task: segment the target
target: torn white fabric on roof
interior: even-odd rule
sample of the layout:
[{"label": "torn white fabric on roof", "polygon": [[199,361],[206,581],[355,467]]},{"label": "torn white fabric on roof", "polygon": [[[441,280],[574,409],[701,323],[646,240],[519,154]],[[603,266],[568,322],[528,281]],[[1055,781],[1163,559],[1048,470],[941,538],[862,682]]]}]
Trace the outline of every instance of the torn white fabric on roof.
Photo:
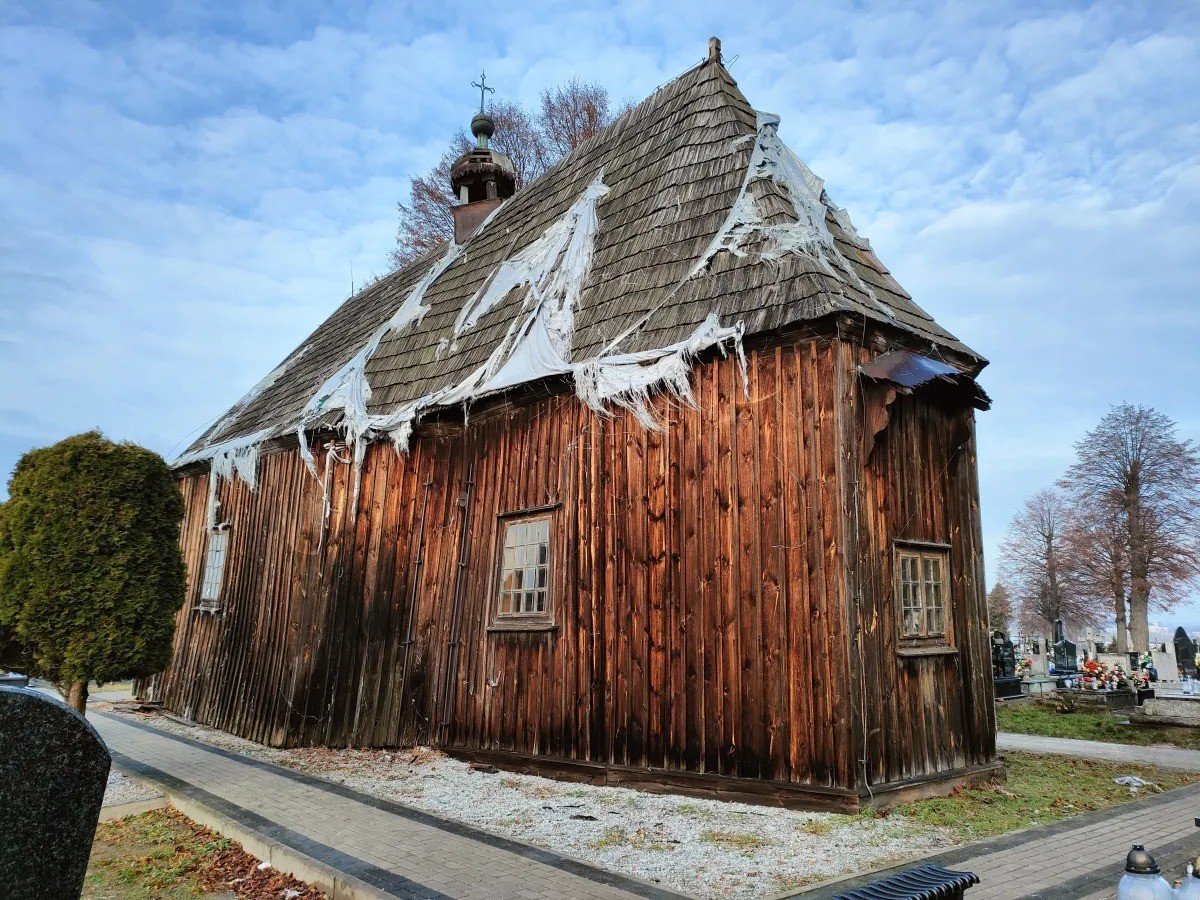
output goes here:
[{"label": "torn white fabric on roof", "polygon": [[209,440],[218,439],[226,427],[233,423],[237,416],[255,400],[271,387],[298,361],[305,356],[311,348],[312,344],[306,344],[286,359],[257,383],[231,407],[225,415],[213,425],[208,434]]},{"label": "torn white fabric on roof", "polygon": [[525,317],[514,317],[506,334],[487,361],[456,386],[438,395],[437,402],[442,405],[466,402],[507,387],[570,371],[575,309],[592,267],[598,226],[597,204],[608,192],[600,172],[570,208],[535,241],[508,260],[503,261],[482,289],[464,306],[455,327],[456,333],[474,326],[478,319],[513,290],[528,285],[521,309]]},{"label": "torn white fabric on roof", "polygon": [[207,521],[209,529],[218,525],[216,515],[219,504],[216,498],[220,479],[231,480],[236,477],[243,481],[252,491],[257,489],[258,460],[261,444],[274,435],[274,429],[268,428],[181,455],[173,463],[173,468],[207,460],[210,462],[208,493]]},{"label": "torn white fabric on roof", "polygon": [[517,288],[529,286],[522,308],[549,306],[570,316],[574,309],[591,266],[598,225],[596,207],[600,199],[608,193],[601,172],[592,181],[573,205],[538,238],[513,256],[501,263],[474,296],[463,305],[454,325],[455,338],[474,327],[484,315]]},{"label": "torn white fabric on roof", "polygon": [[741,343],[745,325],[740,321],[732,326],[721,326],[717,313],[711,312],[689,338],[673,345],[656,350],[604,356],[573,366],[576,391],[582,401],[597,413],[608,413],[607,405],[612,404],[629,410],[645,428],[656,429],[661,427],[650,409],[650,397],[655,390],[664,389],[688,404],[695,405],[690,386],[690,375],[693,361],[700,353],[712,347],[719,347],[723,354],[726,343],[732,343],[741,363],[744,383],[746,362]]},{"label": "torn white fabric on roof", "polygon": [[[763,235],[770,244],[761,254],[763,260],[778,260],[788,253],[807,255],[815,260],[832,275],[846,278],[890,318],[896,317],[891,308],[880,300],[840,250],[826,222],[826,214],[831,212],[847,233],[860,240],[845,211],[830,202],[824,190],[824,183],[778,136],[779,116],[759,111],[754,146],[743,184],[723,224],[684,281],[689,280],[706,271],[712,259],[722,250],[745,256],[744,243],[753,236]],[[767,178],[786,190],[796,218],[794,222],[766,225],[752,190],[753,183]]]}]

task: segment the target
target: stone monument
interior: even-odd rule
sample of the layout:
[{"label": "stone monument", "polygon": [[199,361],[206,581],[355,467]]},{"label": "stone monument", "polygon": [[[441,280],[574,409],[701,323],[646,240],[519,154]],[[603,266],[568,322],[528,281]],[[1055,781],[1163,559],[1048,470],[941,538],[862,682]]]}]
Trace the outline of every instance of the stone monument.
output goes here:
[{"label": "stone monument", "polygon": [[1057,684],[1056,679],[1049,675],[1051,659],[1048,655],[1049,643],[1042,634],[1024,640],[1027,647],[1027,655],[1031,664],[1022,690],[1032,695],[1039,695],[1052,692]]},{"label": "stone monument", "polygon": [[1177,664],[1185,677],[1196,677],[1196,668],[1195,664],[1196,648],[1195,642],[1190,638],[1182,627],[1178,627],[1175,632],[1173,641]]},{"label": "stone monument", "polygon": [[110,766],[110,754],[94,728],[80,715],[58,701],[26,688],[0,688],[0,895],[6,900],[79,900]]},{"label": "stone monument", "polygon": [[1053,669],[1055,674],[1061,675],[1066,674],[1075,674],[1078,670],[1078,657],[1076,645],[1065,638],[1062,619],[1054,621]]},{"label": "stone monument", "polygon": [[1003,631],[996,630],[991,635],[991,649],[995,698],[1002,699],[1021,696],[1022,678],[1016,675],[1015,651],[1013,643]]},{"label": "stone monument", "polygon": [[1031,675],[1036,677],[1048,675],[1049,665],[1047,655],[1047,642],[1044,637],[1040,635],[1029,640],[1028,656],[1031,662]]},{"label": "stone monument", "polygon": [[1134,724],[1156,726],[1177,726],[1194,728],[1200,726],[1200,696],[1172,692],[1146,700],[1138,709],[1130,713],[1130,722]]},{"label": "stone monument", "polygon": [[1180,679],[1179,672],[1179,664],[1173,641],[1167,641],[1151,649],[1152,664],[1158,675],[1158,682],[1174,685],[1178,685]]}]

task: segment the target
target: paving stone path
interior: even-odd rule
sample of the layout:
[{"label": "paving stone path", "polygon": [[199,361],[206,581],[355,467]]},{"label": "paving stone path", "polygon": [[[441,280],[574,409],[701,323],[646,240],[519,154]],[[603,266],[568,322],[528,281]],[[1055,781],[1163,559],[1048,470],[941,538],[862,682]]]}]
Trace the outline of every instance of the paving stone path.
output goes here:
[{"label": "paving stone path", "polygon": [[[1167,878],[1179,877],[1187,861],[1200,853],[1200,831],[1193,820],[1200,814],[1200,784],[1180,788],[1112,809],[1092,813],[961,847],[920,861],[978,874],[982,883],[966,892],[965,900],[1015,900],[1019,898],[1043,898],[1047,900],[1100,900],[1114,898],[1126,855],[1134,842],[1144,844],[1154,855]],[[853,887],[904,871],[916,863],[803,891],[803,900],[825,900]],[[1140,751],[1138,762],[1157,762],[1157,749],[1152,757],[1145,748],[1123,747]],[[1116,746],[1094,742],[1071,741],[1106,748]]]},{"label": "paving stone path", "polygon": [[121,770],[156,784],[170,796],[198,806],[276,845],[349,876],[339,896],[370,897],[543,900],[575,898],[582,900],[625,900],[635,897],[669,900],[681,895],[498,835],[436,817],[424,811],[374,798],[332,783],[164,732],[122,715],[89,711],[89,719],[101,734]]},{"label": "paving stone path", "polygon": [[1149,747],[1001,732],[997,736],[997,748],[1002,751],[1018,751],[1042,754],[1051,754],[1116,762],[1150,764],[1160,767],[1196,772],[1200,772],[1200,751],[1166,747]]}]

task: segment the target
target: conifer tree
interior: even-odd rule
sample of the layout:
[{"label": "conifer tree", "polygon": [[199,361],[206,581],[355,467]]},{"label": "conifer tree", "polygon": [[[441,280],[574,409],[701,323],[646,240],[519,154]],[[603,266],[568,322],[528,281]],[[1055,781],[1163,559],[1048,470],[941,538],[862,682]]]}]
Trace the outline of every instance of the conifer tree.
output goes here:
[{"label": "conifer tree", "polygon": [[131,443],[113,443],[94,430],[27,453],[19,461],[9,485],[10,498],[0,511],[0,665],[54,682],[74,709],[83,712],[90,680],[101,683],[153,674],[170,662],[175,615],[184,599],[184,566],[178,538],[184,506],[171,474],[161,456]]}]

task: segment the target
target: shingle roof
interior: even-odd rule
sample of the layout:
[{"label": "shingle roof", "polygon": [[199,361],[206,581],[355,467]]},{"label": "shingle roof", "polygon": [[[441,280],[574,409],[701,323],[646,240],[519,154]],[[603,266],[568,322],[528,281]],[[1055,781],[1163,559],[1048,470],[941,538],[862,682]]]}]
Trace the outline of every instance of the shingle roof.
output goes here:
[{"label": "shingle roof", "polygon": [[[687,339],[714,311],[723,325],[741,324],[747,336],[843,311],[900,327],[935,346],[984,362],[916,305],[822,191],[818,180],[791,156],[819,200],[834,263],[802,248],[785,253],[772,246],[772,227],[787,235],[801,205],[785,178],[747,176],[771,136],[721,64],[706,61],[667,84],[501,206],[423,293],[424,315],[406,327],[384,333],[366,363],[370,413],[388,413],[463,380],[490,359],[517,318],[527,313],[527,289],[513,289],[470,328],[455,333],[456,318],[503,263],[538,239],[574,205],[599,175],[607,191],[599,198],[593,257],[572,317],[571,362],[582,362],[608,352],[631,353],[665,347]],[[194,443],[185,457],[196,458],[199,450],[250,435],[279,434],[294,429],[320,387],[373,339],[442,257],[435,252],[386,277],[346,301],[272,373]],[[741,195],[752,194],[757,227],[729,231]],[[734,252],[711,252],[715,236],[724,234],[722,246]]]}]

